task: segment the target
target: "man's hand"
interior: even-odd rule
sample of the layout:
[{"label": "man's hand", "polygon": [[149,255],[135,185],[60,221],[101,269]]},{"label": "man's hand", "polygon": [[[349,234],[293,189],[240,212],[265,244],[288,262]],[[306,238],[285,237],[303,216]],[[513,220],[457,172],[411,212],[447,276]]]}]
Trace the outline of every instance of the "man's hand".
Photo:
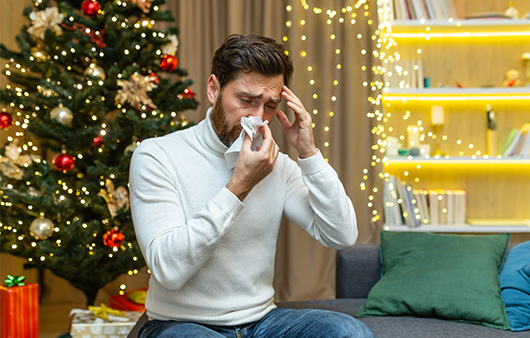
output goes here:
[{"label": "man's hand", "polygon": [[283,111],[279,110],[278,109],[277,116],[284,129],[286,135],[289,142],[298,152],[300,158],[307,158],[313,156],[318,152],[314,142],[314,139],[312,127],[312,121],[310,113],[305,108],[299,98],[286,86],[283,86],[282,96],[287,102],[287,106],[293,110],[295,114],[295,121],[291,124]]},{"label": "man's hand", "polygon": [[246,134],[232,177],[226,187],[242,201],[252,189],[256,185],[264,178],[272,172],[276,160],[279,152],[279,148],[273,138],[269,127],[266,123],[261,129],[263,140],[262,146],[258,147],[256,151],[252,151],[251,147],[252,143],[249,136]]}]

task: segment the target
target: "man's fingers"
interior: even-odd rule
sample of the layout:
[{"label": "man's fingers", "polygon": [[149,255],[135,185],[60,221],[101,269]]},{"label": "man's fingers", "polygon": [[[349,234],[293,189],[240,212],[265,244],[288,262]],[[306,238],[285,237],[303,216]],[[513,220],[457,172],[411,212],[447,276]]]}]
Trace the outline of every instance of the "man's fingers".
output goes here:
[{"label": "man's fingers", "polygon": [[289,129],[292,125],[284,112],[280,110],[277,111],[277,116],[278,120],[282,125],[285,130]]}]

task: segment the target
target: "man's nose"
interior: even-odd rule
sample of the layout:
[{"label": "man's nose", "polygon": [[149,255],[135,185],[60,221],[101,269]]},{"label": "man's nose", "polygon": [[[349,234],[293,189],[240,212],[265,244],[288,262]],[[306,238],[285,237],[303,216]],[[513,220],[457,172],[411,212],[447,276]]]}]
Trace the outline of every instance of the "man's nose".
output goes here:
[{"label": "man's nose", "polygon": [[254,116],[259,117],[263,120],[265,112],[265,107],[261,105],[257,105],[250,113],[250,116]]}]

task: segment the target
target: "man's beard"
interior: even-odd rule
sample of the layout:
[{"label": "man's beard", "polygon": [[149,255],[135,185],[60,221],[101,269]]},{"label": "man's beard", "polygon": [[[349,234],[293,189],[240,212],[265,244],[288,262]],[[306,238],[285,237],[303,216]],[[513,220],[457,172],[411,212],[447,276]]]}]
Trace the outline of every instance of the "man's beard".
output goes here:
[{"label": "man's beard", "polygon": [[240,134],[241,127],[240,122],[231,128],[228,124],[226,117],[226,112],[222,104],[222,94],[220,94],[217,99],[214,105],[211,115],[211,120],[214,130],[218,136],[220,140],[225,146],[230,147]]}]

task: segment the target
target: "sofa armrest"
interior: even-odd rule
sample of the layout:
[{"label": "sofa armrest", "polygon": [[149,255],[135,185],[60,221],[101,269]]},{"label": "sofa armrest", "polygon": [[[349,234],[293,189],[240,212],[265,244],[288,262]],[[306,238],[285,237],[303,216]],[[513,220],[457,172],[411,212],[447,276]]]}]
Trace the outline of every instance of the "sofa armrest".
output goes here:
[{"label": "sofa armrest", "polygon": [[381,271],[381,267],[379,251],[379,244],[359,244],[350,248],[337,251],[336,262],[336,298],[366,298],[371,289],[380,278]]}]

